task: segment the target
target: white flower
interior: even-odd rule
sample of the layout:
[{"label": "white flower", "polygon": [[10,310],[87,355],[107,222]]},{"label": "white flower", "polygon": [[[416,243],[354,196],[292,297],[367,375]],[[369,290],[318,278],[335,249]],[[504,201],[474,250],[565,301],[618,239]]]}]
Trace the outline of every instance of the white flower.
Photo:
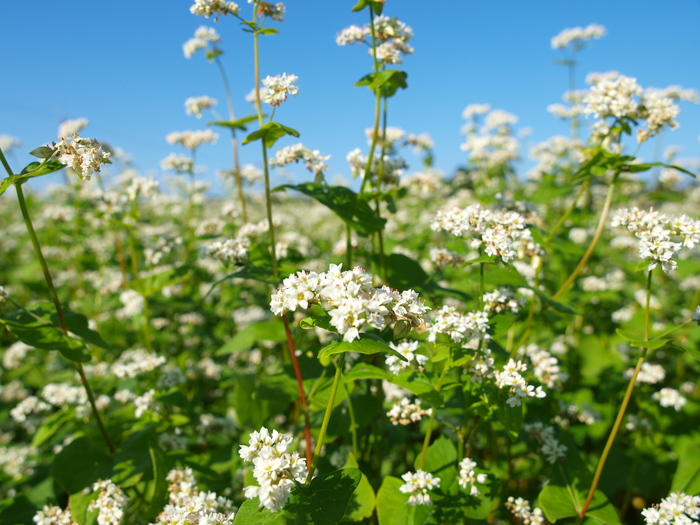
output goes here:
[{"label": "white flower", "polygon": [[80,174],[82,180],[90,180],[91,176],[94,172],[99,172],[101,164],[110,163],[109,157],[112,156],[110,152],[103,150],[102,146],[94,139],[82,138],[75,134],[66,138],[60,135],[58,143],[51,143],[54,150],[51,158],[54,158]]},{"label": "white flower", "polygon": [[218,138],[218,134],[210,130],[197,130],[195,131],[188,130],[180,132],[172,132],[166,136],[166,141],[171,144],[180,144],[188,149],[193,150],[203,144],[212,144],[216,142]]},{"label": "white flower", "polygon": [[403,493],[410,494],[407,505],[431,505],[432,501],[427,491],[439,488],[440,478],[434,477],[431,473],[423,471],[419,469],[414,473],[409,471],[401,476],[405,483],[398,489]]},{"label": "white flower", "polygon": [[203,16],[207,18],[213,15],[217,16],[229,14],[238,15],[239,7],[235,2],[220,0],[195,0],[195,3],[190,8],[191,13],[197,16]]},{"label": "white flower", "polygon": [[581,46],[583,42],[593,39],[599,39],[606,35],[606,29],[604,26],[597,24],[591,24],[584,28],[582,27],[567,28],[551,39],[551,45],[553,49],[563,49],[573,43],[574,46]]},{"label": "white flower", "polygon": [[194,115],[198,118],[201,118],[202,114],[202,110],[210,108],[214,106],[218,103],[217,100],[207,96],[202,96],[198,97],[191,97],[185,100],[185,110],[187,115]]},{"label": "white flower", "polygon": [[296,96],[298,93],[298,86],[291,85],[298,80],[298,76],[284,74],[281,75],[269,76],[262,80],[262,83],[267,90],[263,97],[261,92],[262,101],[276,107],[286,100],[288,95]]}]

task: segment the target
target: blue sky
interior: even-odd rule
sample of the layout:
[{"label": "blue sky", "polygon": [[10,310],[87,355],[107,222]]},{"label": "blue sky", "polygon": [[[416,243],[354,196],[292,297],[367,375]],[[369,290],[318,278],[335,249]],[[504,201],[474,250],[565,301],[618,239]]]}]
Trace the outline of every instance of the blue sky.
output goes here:
[{"label": "blue sky", "polygon": [[[230,78],[238,117],[253,112],[244,97],[253,87],[252,39],[233,17],[223,17],[218,23],[190,14],[191,0],[125,0],[110,2],[76,0],[62,7],[53,1],[35,0],[30,10],[24,2],[5,2],[0,20],[0,133],[20,138],[24,146],[9,157],[16,172],[31,159],[24,153],[56,138],[57,126],[62,119],[85,117],[91,122],[83,134],[126,150],[142,175],[162,176],[159,161],[175,150],[164,140],[168,132],[204,128],[208,120],[185,115],[184,100],[192,96],[208,95],[219,100],[218,110],[225,112],[224,94],[218,71],[201,53],[187,60],[181,47],[200,25],[213,25],[222,36],[223,60]],[[566,27],[604,24],[609,34],[580,53],[576,87],[583,88],[587,72],[615,70],[638,79],[642,86],[664,87],[673,84],[700,90],[700,68],[696,67],[700,46],[700,1],[677,0],[663,4],[655,0],[586,1],[554,0],[436,0],[387,0],[384,11],[413,27],[415,52],[399,67],[408,73],[409,88],[390,100],[389,123],[412,133],[428,132],[435,142],[436,165],[448,176],[466,159],[460,148],[463,107],[472,103],[486,103],[519,116],[518,127],[532,127],[533,134],[524,141],[523,156],[527,158],[527,147],[556,134],[569,134],[566,125],[546,112],[548,104],[559,102],[568,82],[565,69],[552,64],[561,54],[550,47],[550,39]],[[280,106],[275,120],[301,131],[300,140],[280,140],[279,147],[301,140],[305,146],[330,154],[328,180],[338,174],[349,177],[345,155],[357,146],[367,151],[364,129],[372,125],[373,97],[367,88],[353,88],[353,83],[372,69],[365,47],[338,47],[334,36],[347,25],[367,23],[368,13],[351,13],[353,0],[289,0],[285,22],[275,24],[280,34],[261,38],[261,76],[290,72],[298,76],[299,95]],[[684,157],[700,157],[700,106],[682,102],[679,129],[663,136],[663,146],[681,145]],[[231,150],[223,132],[217,146],[202,146],[197,159],[216,186],[215,170],[231,167]],[[242,148],[242,162],[261,165],[258,145]],[[297,183],[312,179],[302,166],[292,167]],[[654,144],[646,144],[639,154],[649,161],[653,157]],[[419,169],[419,159],[406,152],[412,169]]]}]

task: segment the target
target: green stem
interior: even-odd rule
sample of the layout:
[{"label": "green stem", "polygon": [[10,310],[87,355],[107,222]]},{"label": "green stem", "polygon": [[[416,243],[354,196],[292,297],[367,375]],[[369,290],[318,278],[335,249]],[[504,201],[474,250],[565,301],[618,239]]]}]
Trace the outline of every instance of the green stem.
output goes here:
[{"label": "green stem", "polygon": [[313,459],[307,475],[305,485],[309,485],[312,479],[320,457],[325,438],[326,433],[336,396],[343,369],[344,362],[346,353],[342,353],[339,357],[336,365],[336,371],[324,417],[317,441]]},{"label": "green stem", "polygon": [[[240,165],[238,149],[238,142],[236,136],[236,131],[232,127],[231,131],[234,166],[233,172],[242,212],[242,218],[244,223],[248,221],[247,216],[247,209],[245,197],[243,190],[242,179],[240,172]],[[216,55],[215,60],[220,72],[224,86],[229,118],[231,121],[235,121],[235,115],[230,85],[222,63],[218,55]]]},{"label": "green stem", "polygon": [[[419,461],[418,468],[420,470],[422,470],[430,441],[435,418],[435,414],[437,410],[437,407],[433,405],[427,431],[424,440]],[[445,365],[436,386],[436,391],[439,392],[441,388],[443,382],[448,370],[448,366]]]},{"label": "green stem", "polygon": [[[586,500],[579,514],[579,524],[585,515],[593,498],[601,477],[603,469],[612,446],[620,427],[633,392],[637,378],[649,348],[643,348],[629,383],[624,397],[612,429],[605,447],[600,459]],[[650,270],[648,274],[646,294],[645,321],[645,342],[649,342],[651,285],[653,270]]]},{"label": "green stem", "polygon": [[11,169],[1,148],[0,149],[0,161],[4,167],[6,171],[10,177],[14,176],[14,174]]},{"label": "green stem", "polygon": [[357,437],[357,430],[358,426],[356,422],[355,414],[350,391],[346,383],[343,384],[346,393],[347,399],[348,411],[350,418],[350,425],[352,442],[353,452],[354,457],[358,458],[359,449]]},{"label": "green stem", "polygon": [[593,252],[601,236],[606,223],[607,218],[614,192],[616,181],[619,173],[617,173],[610,184],[606,199],[595,234],[587,250],[577,266],[571,274],[552,298],[555,301],[568,289],[585,266]]},{"label": "green stem", "polygon": [[[50,295],[55,306],[60,327],[60,331],[64,334],[68,334],[68,330],[61,305],[47,264],[42,252],[40,245],[31,221],[21,185],[21,183],[17,183],[15,186],[21,211],[34,249],[43,271]],[[82,363],[72,362],[79,375],[82,384],[86,391],[91,407],[92,411],[109,450],[110,454],[114,453],[115,449],[110,439],[96,405],[94,394],[85,375]]]}]

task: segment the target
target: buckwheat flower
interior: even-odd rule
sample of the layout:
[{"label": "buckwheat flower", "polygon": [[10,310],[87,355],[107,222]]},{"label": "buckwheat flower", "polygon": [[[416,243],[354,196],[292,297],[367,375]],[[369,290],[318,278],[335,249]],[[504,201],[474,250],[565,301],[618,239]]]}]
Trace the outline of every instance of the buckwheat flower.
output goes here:
[{"label": "buckwheat flower", "polygon": [[527,383],[520,373],[527,370],[527,366],[521,361],[515,361],[511,358],[501,371],[494,372],[497,387],[504,389],[508,389],[510,397],[505,402],[512,407],[519,406],[522,398],[529,397],[544,398],[546,395],[541,386],[535,387]]},{"label": "buckwheat flower", "polygon": [[250,436],[249,445],[240,445],[239,454],[244,461],[253,462],[254,466],[253,474],[259,485],[244,487],[244,493],[247,498],[258,497],[260,501],[260,506],[275,512],[283,508],[290,496],[291,492],[295,485],[294,481],[301,483],[305,482],[306,472],[306,458],[301,458],[297,452],[287,452],[289,446],[292,442],[292,437],[279,434],[275,429],[271,434],[267,428],[263,427],[260,431],[253,432]]},{"label": "buckwheat flower", "polygon": [[225,263],[236,263],[246,261],[248,258],[248,249],[251,243],[249,239],[245,237],[237,237],[232,239],[228,239],[222,242],[218,241],[211,244],[207,249],[207,254],[212,257],[216,258]]},{"label": "buckwheat flower", "polygon": [[471,104],[466,106],[462,113],[462,118],[469,119],[475,116],[487,114],[490,111],[491,107],[489,104]]},{"label": "buckwheat flower", "polygon": [[532,511],[529,501],[522,498],[514,498],[511,496],[507,498],[506,507],[511,511],[513,515],[527,525],[543,525],[546,523],[543,512],[540,508],[536,508]]},{"label": "buckwheat flower", "polygon": [[585,113],[592,114],[597,118],[603,119],[607,117],[636,119],[638,115],[639,104],[638,99],[642,94],[642,89],[637,83],[636,79],[622,75],[611,79],[603,78],[592,86],[589,93],[584,97]]},{"label": "buckwheat flower", "polygon": [[599,39],[606,35],[606,28],[598,24],[590,24],[584,28],[580,27],[568,28],[563,30],[557,35],[551,39],[551,43],[552,49],[564,49],[573,43],[574,49],[579,48],[587,41],[593,39]]},{"label": "buckwheat flower", "polygon": [[[400,360],[396,355],[387,355],[385,358],[385,363],[394,375],[398,375],[400,371],[408,367],[414,360],[418,361],[419,356],[414,353],[418,348],[420,341],[403,341],[398,344],[391,342],[390,347],[400,353],[407,361]],[[421,360],[427,356],[420,356]]]},{"label": "buckwheat flower", "polygon": [[518,352],[519,355],[527,355],[534,367],[534,374],[537,379],[551,389],[566,380],[567,375],[560,370],[559,364],[559,360],[544,349],[533,343],[519,349]]},{"label": "buckwheat flower", "polygon": [[476,496],[481,495],[476,483],[483,484],[487,481],[487,475],[483,473],[477,474],[474,470],[478,463],[467,457],[465,457],[459,464],[459,472],[458,483],[463,489],[468,491],[471,496]]},{"label": "buckwheat flower", "polygon": [[160,165],[163,170],[171,170],[180,173],[192,173],[194,165],[193,160],[190,156],[179,155],[175,153],[171,153],[161,161]]},{"label": "buckwheat flower", "polygon": [[44,505],[41,510],[38,510],[32,518],[33,522],[37,525],[75,525],[76,522],[73,519],[69,508],[64,510],[57,506],[50,504],[48,505]]},{"label": "buckwheat flower", "polygon": [[239,6],[235,2],[222,0],[195,0],[194,4],[189,8],[191,13],[197,16],[203,16],[207,18],[213,15],[217,16],[230,14],[237,15],[239,10]]},{"label": "buckwheat flower", "polygon": [[[285,5],[281,2],[274,4],[266,2],[261,2],[258,6],[258,15],[271,18],[273,20],[281,22],[283,21],[285,12]],[[249,0],[249,3],[252,3],[251,0]]]},{"label": "buckwheat flower", "polygon": [[435,343],[437,340],[437,334],[441,333],[449,336],[452,341],[456,343],[467,343],[474,339],[487,341],[492,337],[488,334],[489,322],[488,314],[483,311],[473,311],[466,314],[460,312],[454,307],[444,305],[437,313],[428,329],[429,334],[428,341]]},{"label": "buckwheat flower", "polygon": [[275,157],[269,160],[270,165],[280,167],[293,162],[304,161],[307,169],[313,173],[318,173],[327,170],[328,166],[324,162],[330,158],[330,155],[321,155],[318,150],[310,150],[300,143],[284,147],[276,152]]},{"label": "buckwheat flower", "polygon": [[202,96],[198,97],[191,97],[185,100],[185,110],[187,115],[194,115],[198,118],[201,118],[203,110],[215,106],[218,102],[217,100],[207,96]]},{"label": "buckwheat flower", "polygon": [[[666,372],[663,366],[655,363],[644,362],[637,376],[636,383],[634,384],[640,384],[644,383],[651,384],[655,384],[663,381],[666,376]],[[631,378],[635,368],[630,368],[624,372],[624,378]]]},{"label": "buckwheat flower", "polygon": [[79,118],[77,119],[71,119],[62,121],[59,126],[58,131],[58,137],[67,137],[73,135],[78,135],[88,124],[88,120],[84,118]]},{"label": "buckwheat flower", "polygon": [[111,153],[102,149],[102,146],[94,139],[85,138],[79,137],[77,134],[66,137],[59,136],[59,143],[51,143],[54,150],[51,158],[55,159],[80,174],[82,180],[90,180],[92,173],[100,171],[101,164],[112,163],[109,159]]},{"label": "buckwheat flower", "polygon": [[363,43],[367,43],[365,39],[369,34],[369,27],[362,28],[356,25],[352,25],[343,29],[336,37],[336,43],[340,46]]},{"label": "buckwheat flower", "polygon": [[115,316],[119,319],[126,319],[142,313],[145,300],[143,296],[134,290],[129,289],[120,293],[120,300],[123,305],[123,307],[115,312]]},{"label": "buckwheat flower", "polygon": [[188,149],[193,150],[203,144],[212,144],[216,142],[218,138],[218,134],[210,130],[198,130],[194,131],[189,130],[181,132],[172,132],[166,136],[166,141],[171,144],[179,144]]},{"label": "buckwheat flower", "polygon": [[0,305],[4,304],[6,302],[7,298],[9,295],[7,290],[4,286],[0,286]]},{"label": "buckwheat flower", "polygon": [[419,398],[412,404],[408,397],[404,397],[397,403],[395,403],[387,414],[393,425],[400,425],[405,426],[419,421],[425,416],[431,416],[432,412],[432,408],[426,409],[421,408],[421,402]]},{"label": "buckwheat flower", "polygon": [[34,473],[34,469],[36,462],[31,458],[37,454],[37,450],[28,446],[21,445],[9,447],[0,446],[0,472],[4,472],[8,476],[15,482],[30,476]]},{"label": "buckwheat flower", "polygon": [[673,492],[668,497],[663,499],[660,504],[647,508],[641,511],[647,525],[691,525],[700,521],[700,496],[691,496],[687,495],[683,492]]},{"label": "buckwheat flower", "polygon": [[515,293],[509,289],[502,286],[493,292],[487,293],[483,295],[484,311],[487,312],[497,314],[505,311],[509,311],[514,313],[518,313],[520,309],[525,303],[525,298],[521,296],[517,297]]},{"label": "buckwheat flower", "polygon": [[166,363],[166,358],[163,356],[158,356],[148,352],[141,348],[137,348],[124,351],[111,366],[110,372],[120,379],[133,378],[144,373],[152,371]]},{"label": "buckwheat flower", "polygon": [[[390,148],[394,147],[394,144],[404,138],[406,134],[404,130],[398,127],[388,126],[385,131],[380,129],[378,133],[378,144],[382,145],[386,148]],[[365,133],[369,145],[371,145],[374,132],[373,128],[366,128]]]},{"label": "buckwheat flower", "polygon": [[419,505],[431,505],[432,501],[428,491],[439,487],[440,482],[440,478],[434,477],[431,473],[423,471],[419,469],[414,473],[409,471],[401,476],[405,483],[398,489],[403,493],[410,494],[407,504],[412,506]]},{"label": "buckwheat flower", "polygon": [[296,96],[298,93],[298,86],[291,85],[298,80],[298,76],[283,74],[282,75],[268,76],[262,80],[262,84],[267,90],[264,96],[261,95],[262,101],[275,107],[277,107],[286,100],[288,95]]},{"label": "buckwheat flower", "polygon": [[672,407],[679,412],[687,402],[686,398],[681,395],[678,391],[670,387],[666,387],[652,394],[652,398],[658,401],[662,407]]},{"label": "buckwheat flower", "polygon": [[121,523],[126,505],[126,498],[122,490],[110,480],[101,480],[93,484],[92,491],[100,491],[97,499],[90,502],[88,506],[88,512],[98,510],[97,521],[98,525],[113,525]]}]

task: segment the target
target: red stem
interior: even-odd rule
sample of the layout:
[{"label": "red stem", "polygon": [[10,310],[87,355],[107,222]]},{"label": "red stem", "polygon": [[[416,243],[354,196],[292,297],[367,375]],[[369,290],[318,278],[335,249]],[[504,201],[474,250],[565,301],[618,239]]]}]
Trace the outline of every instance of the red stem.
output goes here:
[{"label": "red stem", "polygon": [[311,437],[310,420],[309,421],[308,407],[303,385],[303,378],[297,357],[295,351],[295,346],[293,341],[291,329],[286,315],[282,316],[283,321],[291,360],[294,368],[299,394],[299,398],[304,416],[305,424],[304,432],[306,445],[305,448],[307,463],[307,468],[311,464],[313,456]]}]

